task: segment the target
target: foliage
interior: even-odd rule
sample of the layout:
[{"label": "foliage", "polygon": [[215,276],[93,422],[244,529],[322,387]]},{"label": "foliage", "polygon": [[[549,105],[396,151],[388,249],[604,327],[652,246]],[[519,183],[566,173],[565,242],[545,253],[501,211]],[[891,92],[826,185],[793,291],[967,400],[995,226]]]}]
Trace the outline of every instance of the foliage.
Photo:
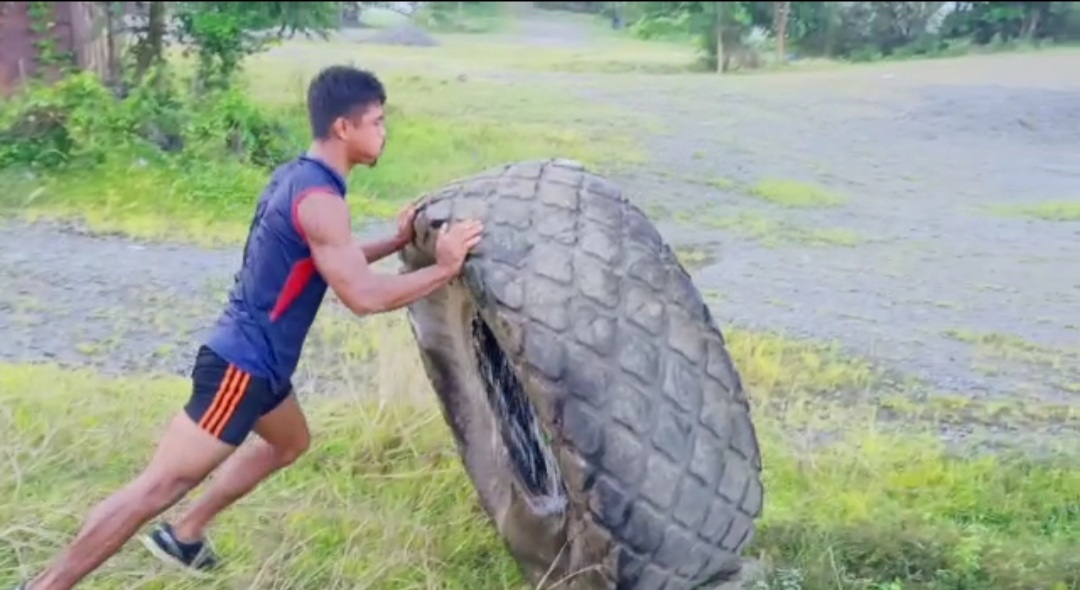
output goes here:
[{"label": "foliage", "polygon": [[174,86],[151,77],[121,98],[116,98],[93,73],[80,73],[66,78],[51,86],[32,86],[0,111],[0,168],[17,166],[46,171],[100,165],[111,157],[159,157],[167,153],[200,158],[232,158],[259,166],[270,167],[283,160],[303,140],[301,135],[293,134],[272,115],[254,106],[239,91],[227,90],[200,96],[186,96]]},{"label": "foliage", "polygon": [[[862,60],[876,57],[939,54],[968,43],[978,46],[1024,42],[1060,42],[1080,40],[1080,2],[792,2],[787,24],[788,44],[803,54]],[[776,2],[642,2],[627,4],[631,33],[642,38],[693,38],[710,62],[715,63],[717,48],[735,50],[755,30],[775,34],[774,11]],[[722,45],[717,38],[717,16],[727,37]]]},{"label": "foliage", "polygon": [[322,35],[339,19],[339,7],[337,2],[179,2],[174,4],[174,14],[179,24],[179,41],[192,43],[198,57],[198,79],[201,88],[221,89],[228,86],[244,57],[263,50],[270,44],[286,36],[310,32]]},{"label": "foliage", "polygon": [[37,52],[36,56],[38,63],[47,68],[56,68],[73,67],[75,62],[74,55],[71,51],[60,52],[56,45],[56,3],[35,1],[27,3],[27,12],[31,32],[35,35],[34,45]]},{"label": "foliage", "polygon": [[[150,67],[164,63],[170,39],[181,46],[185,55],[194,54],[197,58],[195,86],[198,91],[221,90],[230,85],[246,57],[264,50],[283,39],[299,34],[322,36],[340,23],[342,2],[161,2],[145,2],[146,7],[143,22],[134,27],[131,53],[136,57],[135,80],[136,84]],[[112,6],[119,3],[107,2],[113,13],[109,18],[115,20],[121,12]]]}]

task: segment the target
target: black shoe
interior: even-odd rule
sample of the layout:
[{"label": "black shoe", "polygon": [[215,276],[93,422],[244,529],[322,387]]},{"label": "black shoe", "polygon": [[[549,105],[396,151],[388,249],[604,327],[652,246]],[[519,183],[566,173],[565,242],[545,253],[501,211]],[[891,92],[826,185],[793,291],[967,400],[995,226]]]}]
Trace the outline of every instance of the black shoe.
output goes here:
[{"label": "black shoe", "polygon": [[177,565],[197,574],[204,574],[217,567],[218,559],[206,541],[199,541],[192,543],[183,543],[175,537],[172,527],[167,522],[162,522],[154,526],[151,532],[141,538],[144,545],[150,552],[163,561]]}]

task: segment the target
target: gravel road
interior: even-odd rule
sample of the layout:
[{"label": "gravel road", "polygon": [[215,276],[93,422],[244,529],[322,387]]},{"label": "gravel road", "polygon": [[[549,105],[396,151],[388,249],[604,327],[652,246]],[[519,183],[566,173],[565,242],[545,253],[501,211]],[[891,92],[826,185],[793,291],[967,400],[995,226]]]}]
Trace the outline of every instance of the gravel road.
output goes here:
[{"label": "gravel road", "polygon": [[[1080,389],[1080,224],[994,214],[993,207],[1080,197],[1080,79],[1058,80],[1055,72],[1080,69],[1080,53],[1003,57],[855,69],[836,74],[782,76],[673,92],[667,97],[638,93],[618,94],[644,112],[666,112],[672,134],[648,139],[657,164],[621,178],[642,201],[694,214],[661,221],[662,231],[679,245],[712,248],[716,259],[695,272],[700,285],[723,293],[720,314],[731,322],[842,342],[852,351],[961,395],[1025,396],[1058,403],[1075,402]],[[783,208],[746,195],[749,187],[761,182],[790,181],[821,188],[846,200],[839,206],[811,210]],[[679,220],[711,216],[744,220],[720,230]],[[989,82],[1010,71],[1024,72],[1023,80]],[[842,243],[815,243],[816,236],[844,236]],[[714,179],[711,184],[686,179]]]}]

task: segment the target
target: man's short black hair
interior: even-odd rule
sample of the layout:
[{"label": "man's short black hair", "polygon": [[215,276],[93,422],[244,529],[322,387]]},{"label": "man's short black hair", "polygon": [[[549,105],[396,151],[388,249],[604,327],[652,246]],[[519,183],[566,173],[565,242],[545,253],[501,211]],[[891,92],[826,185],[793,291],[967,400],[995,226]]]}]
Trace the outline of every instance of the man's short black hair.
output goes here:
[{"label": "man's short black hair", "polygon": [[328,136],[333,122],[340,117],[350,115],[356,108],[366,108],[376,103],[385,105],[386,93],[382,84],[373,73],[350,66],[331,66],[322,70],[310,83],[307,98],[310,124],[313,137],[321,140]]}]

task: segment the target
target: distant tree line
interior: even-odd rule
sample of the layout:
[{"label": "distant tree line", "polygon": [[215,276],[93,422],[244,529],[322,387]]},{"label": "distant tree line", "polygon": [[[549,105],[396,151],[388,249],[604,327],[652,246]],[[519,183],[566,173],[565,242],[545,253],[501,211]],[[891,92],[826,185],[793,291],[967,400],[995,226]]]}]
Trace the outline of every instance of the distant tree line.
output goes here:
[{"label": "distant tree line", "polygon": [[624,27],[640,38],[690,38],[697,42],[709,66],[725,71],[754,36],[767,35],[779,59],[787,59],[792,55],[860,60],[891,56],[940,54],[965,47],[1030,43],[1056,43],[1080,41],[1080,2],[538,2],[542,7],[595,13],[611,20],[614,27]]}]

